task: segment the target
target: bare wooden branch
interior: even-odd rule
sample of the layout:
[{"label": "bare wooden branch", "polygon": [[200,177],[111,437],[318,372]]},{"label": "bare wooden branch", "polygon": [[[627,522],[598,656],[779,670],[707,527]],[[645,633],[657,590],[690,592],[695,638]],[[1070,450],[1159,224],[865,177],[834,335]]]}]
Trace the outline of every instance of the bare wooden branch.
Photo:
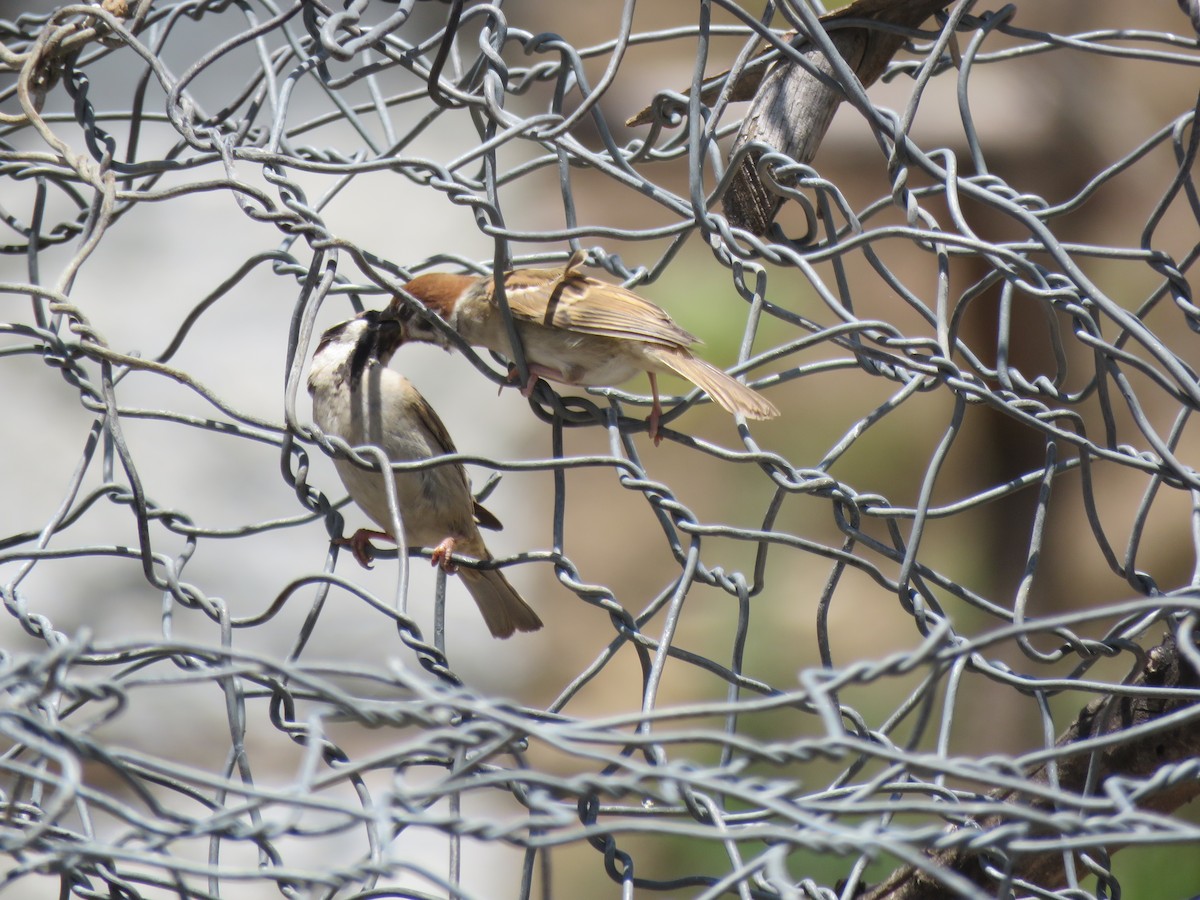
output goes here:
[{"label": "bare wooden branch", "polygon": [[[1089,791],[1089,770],[1093,767],[1091,792],[1095,794],[1110,777],[1147,780],[1164,767],[1200,756],[1200,714],[1169,730],[1155,731],[1123,741],[1110,742],[1098,753],[1080,752],[1057,756],[1057,791],[1034,794],[1016,790],[995,790],[987,796],[1001,806],[1020,804],[1035,811],[1053,812],[1052,792],[1082,794]],[[988,890],[996,885],[984,872],[985,861],[978,849],[962,846],[932,854],[926,867],[906,866],[893,872],[887,880],[860,895],[860,900],[945,900],[954,896],[935,876],[936,871],[951,871]],[[1124,695],[1101,697],[1087,705],[1055,744],[1060,749],[1094,738],[1113,735],[1198,705],[1188,697],[1134,696]],[[1134,687],[1195,689],[1200,686],[1200,676],[1181,653],[1171,634],[1149,652],[1145,666],[1131,682]],[[1015,878],[1049,890],[1059,889],[1068,883],[1062,851],[1035,853],[1010,859]],[[1200,795],[1200,783],[1194,780],[1168,784],[1139,803],[1140,809],[1168,814]],[[1010,823],[1001,813],[977,820],[973,826],[985,831]],[[1048,768],[1044,764],[1026,774],[1031,785],[1049,785]],[[1102,845],[1110,855],[1121,848],[1111,844]]]},{"label": "bare wooden branch", "polygon": [[[807,163],[814,157],[843,96],[833,79],[833,67],[823,51],[810,45],[801,52],[819,75],[798,64],[776,64],[763,80],[734,141],[733,154],[752,141],[765,143],[798,162]],[[761,153],[752,151],[742,158],[723,200],[723,209],[731,224],[759,235],[765,234],[783,204],[783,198],[767,187],[758,169]],[[838,51],[855,69],[862,60],[869,42],[867,30],[856,28],[837,31],[829,37]]]},{"label": "bare wooden branch", "polygon": [[[776,64],[764,78],[734,142],[733,153],[752,142],[764,142],[800,163],[808,163],[814,158],[837,108],[845,97],[833,76],[833,65],[823,51],[805,41],[795,45],[812,68],[791,62]],[[723,200],[724,210],[732,225],[765,235],[784,199],[765,185],[758,170],[759,153],[751,152],[743,158]],[[830,30],[830,40],[865,88],[875,82],[907,38],[900,32],[863,26]],[[827,25],[846,18],[862,18],[903,28],[915,28],[936,11],[948,5],[949,0],[861,0],[821,19]]]},{"label": "bare wooden branch", "polygon": [[[752,58],[738,73],[730,87],[731,101],[754,101],[733,144],[733,153],[750,142],[762,141],[801,163],[811,162],[843,95],[832,78],[833,67],[823,52],[792,31],[782,36],[804,56],[811,68],[790,62],[780,63],[781,53],[773,48]],[[756,167],[760,153],[746,154],[722,203],[731,224],[764,235],[783,201],[764,185]],[[857,26],[829,30],[830,38],[838,53],[847,61],[864,87],[876,81],[906,38],[894,30]],[[952,0],[858,0],[850,5],[820,18],[827,26],[849,19],[864,19],[904,29],[913,29]],[[728,70],[702,83],[701,101],[713,103],[731,75]],[[647,124],[661,111],[657,104],[651,104],[626,121],[629,126]]]},{"label": "bare wooden branch", "polygon": [[[950,0],[858,0],[850,5],[821,17],[821,21],[828,23],[852,18],[872,19],[905,27],[915,27],[939,9],[949,4]],[[773,47],[750,59],[739,71],[730,87],[730,101],[737,102],[753,99],[769,70],[780,57],[780,53]],[[702,81],[701,100],[705,105],[713,103],[731,76],[730,69]],[[625,121],[631,127],[647,124],[655,119],[659,107],[653,102]],[[860,80],[867,84],[876,80],[894,51],[885,56],[879,69],[867,82],[862,71],[858,73]],[[791,43],[796,42],[797,34],[794,30],[780,34],[781,39]],[[904,21],[888,16],[905,14]],[[691,95],[689,89],[682,92],[685,97]]]}]

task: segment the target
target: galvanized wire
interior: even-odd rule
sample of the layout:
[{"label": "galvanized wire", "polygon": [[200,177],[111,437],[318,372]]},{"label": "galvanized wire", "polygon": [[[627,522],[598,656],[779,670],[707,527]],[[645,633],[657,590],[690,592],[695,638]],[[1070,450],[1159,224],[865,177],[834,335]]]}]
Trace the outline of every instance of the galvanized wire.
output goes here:
[{"label": "galvanized wire", "polygon": [[[809,227],[803,238],[736,231],[719,211],[738,112],[723,96],[707,109],[694,88],[760,36],[785,55],[782,29],[812,25],[812,10],[782,3],[760,20],[729,1],[673,6],[671,27],[643,26],[633,3],[602,5],[608,38],[544,32],[536,6],[388,3],[104,2],[0,21],[0,153],[6,226],[0,365],[9,384],[27,384],[47,367],[89,423],[72,471],[30,471],[5,461],[6,496],[32,477],[54,482],[58,505],[48,512],[10,502],[0,522],[0,584],[11,640],[0,658],[3,888],[17,896],[125,897],[633,896],[846,897],[901,863],[931,868],[926,851],[967,844],[985,851],[996,881],[986,892],[951,870],[937,872],[949,896],[1117,896],[1110,852],[1126,845],[1196,843],[1200,829],[1186,818],[1139,809],[1138,798],[1198,775],[1192,762],[1081,794],[1043,784],[1054,812],[986,796],[1059,755],[1054,738],[1089,698],[1147,692],[1121,684],[1165,631],[1190,626],[1198,612],[1195,442],[1187,428],[1200,400],[1193,347],[1200,320],[1188,280],[1198,252],[1195,97],[1086,174],[1068,196],[1048,199],[995,173],[971,79],[1042,56],[1139,63],[1163,84],[1200,64],[1189,18],[1176,14],[1177,33],[1128,26],[1051,32],[1026,27],[1022,3],[989,10],[964,1],[925,25],[884,79],[911,84],[908,109],[892,113],[850,82],[843,111],[871,129],[885,192],[863,202],[817,168],[767,152],[761,160]],[[238,544],[343,526],[340,487],[311,479],[313,455],[353,452],[313,427],[301,395],[321,310],[380,306],[415,272],[560,262],[582,245],[611,276],[650,294],[690,243],[704,248],[743,375],[786,411],[781,424],[739,424],[733,444],[688,431],[701,393],[676,398],[665,418],[674,461],[664,468],[644,437],[647,397],[626,386],[571,397],[540,386],[529,407],[552,436],[548,455],[455,457],[491,473],[547,473],[553,502],[526,512],[551,538],[499,557],[511,574],[552,567],[562,606],[602,609],[612,633],[598,653],[548,627],[549,654],[574,674],[538,706],[497,696],[409,614],[405,566],[390,599],[366,588],[338,553],[273,558],[276,595],[238,606],[188,574],[201,556],[244,567]],[[94,254],[145,229],[143,210],[180,207],[172,235],[200,257],[213,231],[247,226],[259,241],[203,294],[180,273],[132,311],[172,335],[154,355],[105,334],[126,286],[88,280]],[[611,472],[605,491],[637,497],[659,523],[659,560],[675,572],[646,596],[620,595],[578,562],[568,477]],[[155,494],[142,472],[201,438],[270,448],[251,480],[281,479],[294,499],[281,515],[223,521]],[[262,283],[286,284],[293,307],[258,341],[286,346],[286,376],[271,385],[277,413],[262,412],[248,383],[212,389],[195,370],[205,361],[259,372],[202,324],[233,297],[248,310]],[[395,231],[428,232],[427,208],[461,206],[494,250],[479,260],[450,232],[423,258],[396,256],[396,244],[347,235],[339,204],[359,180],[402,179],[423,201],[387,212]],[[159,634],[114,634],[109,589],[56,614],[57,576],[84,585],[115,570],[161,595]],[[307,646],[332,619],[331,599],[367,608],[390,660],[314,659]],[[632,137],[615,120],[636,111],[612,100],[637,49],[694,56],[679,84],[636,79],[656,117]],[[200,763],[138,713],[163,699],[217,710],[219,759]],[[951,534],[999,508],[1006,540],[1024,547],[997,581],[973,571]],[[964,739],[961,721],[1007,696],[1036,739],[1021,754]],[[914,128],[928,87],[949,80],[957,83],[963,151],[923,144]],[[853,458],[867,446],[883,468],[899,421],[928,451],[888,496]],[[1066,854],[1067,888],[1013,885],[1004,860],[1037,850]],[[691,465],[726,472],[749,500],[714,517],[702,489],[681,486]],[[1033,448],[1018,471],[965,472],[999,428]],[[36,448],[56,434],[58,408],[8,413],[6,443]],[[1128,183],[1139,209],[1106,209],[1107,239],[1079,239],[1078,218],[1097,197]],[[647,202],[657,216],[613,225],[578,202],[584,180],[613,204]],[[853,608],[893,610],[891,650],[846,650],[873,626]],[[608,711],[583,700],[633,656],[637,673]],[[811,629],[816,649],[771,641],[780,606]],[[821,408],[845,405],[823,449],[798,439]],[[462,390],[486,402],[505,367],[472,354],[479,376]],[[704,614],[705,587],[728,599],[716,633],[686,627]],[[509,855],[508,878],[472,882],[492,846]],[[1070,566],[1077,553],[1104,561],[1085,583]],[[812,876],[813,859],[833,854],[838,877]],[[166,442],[130,439],[141,423],[155,423]],[[998,811],[1011,817],[1002,830],[969,827]],[[222,202],[195,219],[186,204],[215,196]],[[592,453],[567,451],[568,435],[593,438]],[[130,281],[148,263],[127,247]],[[1077,526],[1053,541],[1053,522]]]}]

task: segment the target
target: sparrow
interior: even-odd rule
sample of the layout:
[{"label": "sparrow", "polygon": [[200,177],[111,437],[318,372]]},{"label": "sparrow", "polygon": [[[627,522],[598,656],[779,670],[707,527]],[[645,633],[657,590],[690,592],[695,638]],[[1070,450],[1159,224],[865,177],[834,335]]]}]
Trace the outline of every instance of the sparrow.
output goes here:
[{"label": "sparrow", "polygon": [[[374,311],[369,311],[326,330],[319,343],[307,378],[315,422],[325,434],[338,436],[352,446],[373,445],[381,448],[391,462],[419,461],[457,452],[444,425],[430,405],[407,379],[386,366],[402,340],[402,323]],[[457,552],[486,562],[492,559],[478,528],[501,529],[500,521],[473,499],[463,465],[455,463],[409,472],[391,472],[405,536],[409,545],[431,547],[433,563],[452,573],[457,571],[479,608],[492,635],[505,639],[515,632],[541,629],[543,622],[498,569],[457,569],[450,556]],[[345,458],[334,458],[335,467],[350,496],[383,531],[360,529],[351,537],[337,541],[347,545],[360,564],[370,567],[372,537],[393,539],[383,473],[364,468]]]},{"label": "sparrow", "polygon": [[[586,276],[582,271],[587,252],[577,250],[562,269],[516,269],[503,274],[504,292],[528,363],[529,377],[521,392],[529,397],[538,377],[576,386],[616,385],[642,371],[648,373],[653,399],[647,428],[656,445],[662,440],[658,428],[661,413],[656,374],[673,371],[704,390],[726,411],[756,419],[774,418],[779,412],[766,398],[690,351],[699,339],[677,325],[663,309],[623,287]],[[494,295],[494,278],[435,272],[421,275],[406,283],[402,289],[434,313],[468,343],[511,356],[511,344],[502,313]],[[403,320],[406,340],[428,341],[449,350],[451,344],[435,324],[416,315],[397,295],[385,312]]]}]

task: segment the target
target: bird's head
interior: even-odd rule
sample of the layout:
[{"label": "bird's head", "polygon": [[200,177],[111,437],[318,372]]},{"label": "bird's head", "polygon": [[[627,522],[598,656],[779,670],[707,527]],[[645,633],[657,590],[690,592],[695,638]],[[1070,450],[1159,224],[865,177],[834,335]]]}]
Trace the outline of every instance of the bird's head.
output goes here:
[{"label": "bird's head", "polygon": [[[475,277],[435,272],[420,275],[404,285],[405,296],[395,296],[386,311],[396,316],[403,324],[405,341],[420,341],[430,343],[445,349],[451,349],[453,345],[446,332],[447,327],[456,329],[460,303],[477,281]],[[414,298],[420,305],[412,303]]]},{"label": "bird's head", "polygon": [[400,343],[418,341],[434,344],[446,350],[452,346],[444,331],[446,326],[437,322],[432,313],[405,302],[402,298],[396,297],[380,315],[388,318],[400,328]]},{"label": "bird's head", "polygon": [[355,317],[333,326],[322,335],[313,359],[309,382],[311,390],[320,373],[348,369],[350,384],[356,384],[370,365],[386,366],[397,349],[404,341],[404,331],[402,322],[389,311],[367,310]]}]

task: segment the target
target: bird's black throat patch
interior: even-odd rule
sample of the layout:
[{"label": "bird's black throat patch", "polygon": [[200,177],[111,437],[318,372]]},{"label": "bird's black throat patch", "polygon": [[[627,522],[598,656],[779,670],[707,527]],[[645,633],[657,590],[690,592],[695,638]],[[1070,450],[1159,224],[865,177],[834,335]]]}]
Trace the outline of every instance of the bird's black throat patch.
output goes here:
[{"label": "bird's black throat patch", "polygon": [[380,348],[378,323],[379,315],[377,311],[369,310],[360,315],[367,325],[356,345],[350,359],[350,385],[360,384],[363,373],[369,364],[380,364]]}]

